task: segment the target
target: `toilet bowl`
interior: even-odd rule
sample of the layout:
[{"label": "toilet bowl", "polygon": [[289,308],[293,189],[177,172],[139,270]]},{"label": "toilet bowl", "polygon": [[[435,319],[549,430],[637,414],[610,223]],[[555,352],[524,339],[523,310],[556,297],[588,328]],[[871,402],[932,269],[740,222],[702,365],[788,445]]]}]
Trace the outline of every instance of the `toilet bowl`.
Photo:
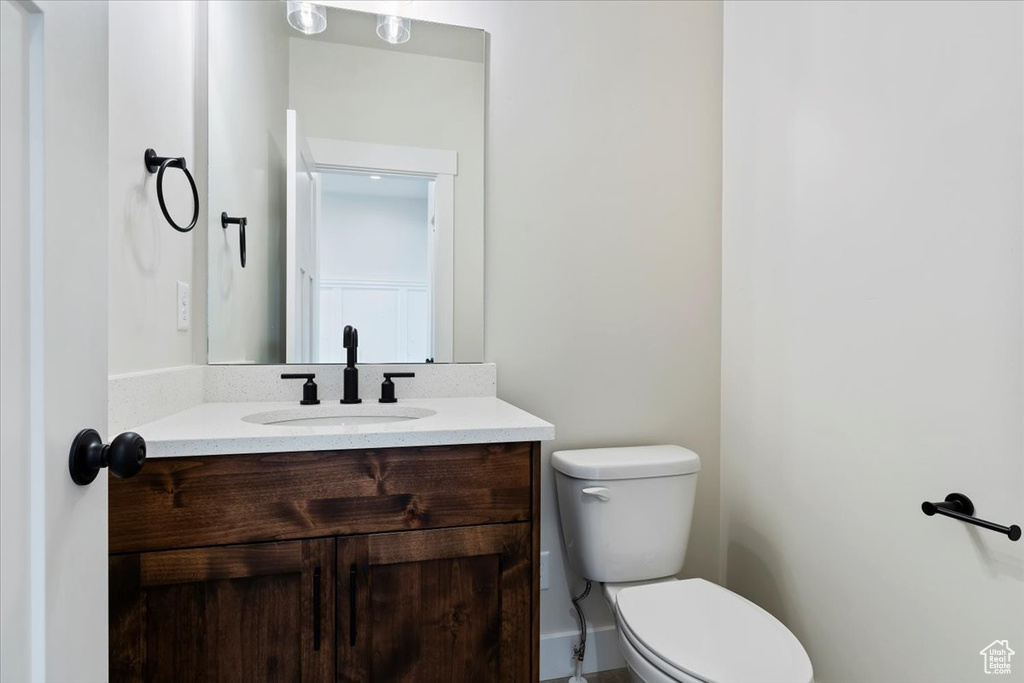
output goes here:
[{"label": "toilet bowl", "polygon": [[606,585],[605,595],[616,616],[620,648],[635,681],[647,683],[666,683],[672,681],[691,683],[809,683],[814,679],[810,662],[801,644],[784,625],[763,609],[726,589],[702,579],[687,579],[631,587],[618,591]]},{"label": "toilet bowl", "polygon": [[685,556],[700,460],[696,454],[678,446],[639,447],[559,451],[552,455],[563,535],[570,564],[585,578],[603,583],[603,593],[616,618],[619,645],[633,681],[647,683],[809,683],[814,679],[811,663],[799,640],[779,621],[757,605],[722,587],[702,579],[676,580]]}]

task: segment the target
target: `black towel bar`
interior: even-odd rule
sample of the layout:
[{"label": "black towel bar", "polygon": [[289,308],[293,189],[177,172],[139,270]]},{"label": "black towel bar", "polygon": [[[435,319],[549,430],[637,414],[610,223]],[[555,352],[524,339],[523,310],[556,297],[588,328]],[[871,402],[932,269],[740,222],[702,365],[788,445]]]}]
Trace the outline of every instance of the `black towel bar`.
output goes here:
[{"label": "black towel bar", "polygon": [[[183,233],[191,231],[195,226],[198,220],[200,207],[199,197],[197,187],[193,177],[186,167],[185,157],[159,157],[153,149],[149,148],[145,151],[144,162],[149,173],[157,173],[157,196],[162,213],[169,224],[176,230]],[[180,168],[189,182],[193,198],[194,211],[190,222],[186,227],[179,226],[171,217],[166,206],[163,190],[163,178],[165,171],[169,167]]]},{"label": "black towel bar", "polygon": [[1004,534],[1012,541],[1017,541],[1021,538],[1022,532],[1020,526],[1016,525],[1004,526],[985,520],[974,518],[974,506],[971,500],[966,495],[958,493],[949,493],[943,502],[924,502],[921,506],[922,511],[929,516],[937,514],[959,520],[977,526]]},{"label": "black towel bar", "polygon": [[241,267],[245,269],[246,263],[246,235],[247,217],[231,217],[226,212],[222,212],[221,217],[221,222],[222,228],[226,230],[228,226],[234,224],[239,226],[240,252],[240,259]]}]

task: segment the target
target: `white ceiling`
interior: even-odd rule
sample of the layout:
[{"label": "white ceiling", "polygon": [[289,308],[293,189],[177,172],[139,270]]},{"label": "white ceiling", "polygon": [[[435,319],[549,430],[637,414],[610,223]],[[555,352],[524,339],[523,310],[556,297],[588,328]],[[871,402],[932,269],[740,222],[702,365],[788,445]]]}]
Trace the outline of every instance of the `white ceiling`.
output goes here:
[{"label": "white ceiling", "polygon": [[380,175],[380,180],[371,179],[369,174],[337,173],[326,172],[321,174],[321,185],[323,193],[355,195],[425,199],[427,198],[429,178],[417,177]]}]

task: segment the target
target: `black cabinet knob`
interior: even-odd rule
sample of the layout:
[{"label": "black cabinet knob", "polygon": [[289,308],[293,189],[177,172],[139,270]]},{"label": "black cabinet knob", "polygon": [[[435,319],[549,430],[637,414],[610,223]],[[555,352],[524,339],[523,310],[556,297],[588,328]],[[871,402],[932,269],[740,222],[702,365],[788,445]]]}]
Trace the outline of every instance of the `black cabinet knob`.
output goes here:
[{"label": "black cabinet knob", "polygon": [[80,486],[90,484],[98,474],[100,469],[108,467],[113,475],[119,478],[129,478],[134,476],[141,470],[146,458],[146,443],[142,436],[133,432],[125,432],[114,438],[110,445],[105,445],[96,431],[92,429],[84,429],[74,438],[69,455],[69,470],[73,481]]}]

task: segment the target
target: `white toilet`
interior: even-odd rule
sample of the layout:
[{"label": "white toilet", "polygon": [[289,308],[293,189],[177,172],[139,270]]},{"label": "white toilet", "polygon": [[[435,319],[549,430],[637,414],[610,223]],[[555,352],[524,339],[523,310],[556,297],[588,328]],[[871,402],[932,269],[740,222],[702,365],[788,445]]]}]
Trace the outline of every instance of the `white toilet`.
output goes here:
[{"label": "white toilet", "polygon": [[701,579],[678,580],[673,577],[683,566],[688,540],[700,461],[696,453],[676,445],[560,451],[552,455],[563,534],[570,563],[584,578],[604,583],[604,595],[616,617],[619,643],[633,680],[648,683],[808,683],[813,680],[812,664],[799,641],[781,622],[759,607],[724,588]]}]

